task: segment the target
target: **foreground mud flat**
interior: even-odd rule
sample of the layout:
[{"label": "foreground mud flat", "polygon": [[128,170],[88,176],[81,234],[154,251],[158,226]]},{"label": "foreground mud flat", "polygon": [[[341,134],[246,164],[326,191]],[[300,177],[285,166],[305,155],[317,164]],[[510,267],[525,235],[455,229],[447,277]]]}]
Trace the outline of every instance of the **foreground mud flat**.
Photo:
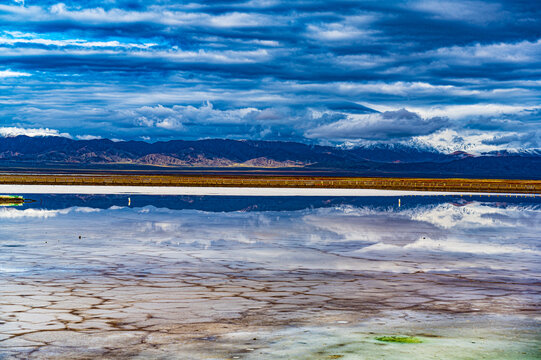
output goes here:
[{"label": "foreground mud flat", "polygon": [[[132,197],[114,196],[35,196],[37,201],[19,208],[0,208],[0,289],[0,358],[90,359],[94,358],[187,359],[432,359],[448,358],[533,359],[539,357],[540,335],[539,239],[541,203],[538,199],[467,199],[443,197],[410,199],[399,208],[394,198],[265,199],[190,197]],[[383,335],[414,336],[420,343],[395,343],[376,340]]]}]

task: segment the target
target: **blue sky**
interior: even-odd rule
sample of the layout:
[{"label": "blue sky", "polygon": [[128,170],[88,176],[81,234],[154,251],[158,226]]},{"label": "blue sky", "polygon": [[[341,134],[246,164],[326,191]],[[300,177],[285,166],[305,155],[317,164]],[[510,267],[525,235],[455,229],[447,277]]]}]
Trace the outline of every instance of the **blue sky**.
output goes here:
[{"label": "blue sky", "polygon": [[214,138],[286,140],[325,144],[408,143],[450,150],[480,151],[541,148],[541,3],[534,1],[463,1],[445,0],[395,1],[281,1],[277,0],[180,2],[163,0],[55,1],[0,1],[0,135],[30,134],[58,134],[75,138],[104,137],[118,139],[154,140]]}]

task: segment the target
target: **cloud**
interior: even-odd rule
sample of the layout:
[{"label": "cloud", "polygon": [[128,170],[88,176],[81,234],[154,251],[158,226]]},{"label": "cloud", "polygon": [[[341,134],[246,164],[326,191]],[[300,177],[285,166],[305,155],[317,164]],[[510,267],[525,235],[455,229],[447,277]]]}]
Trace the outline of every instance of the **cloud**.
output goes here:
[{"label": "cloud", "polygon": [[[82,8],[77,3],[70,7],[64,3],[56,3],[49,7],[33,6],[24,7],[5,5],[0,5],[0,18],[4,17],[8,21],[20,21],[27,17],[27,21],[34,22],[48,22],[71,21],[75,26],[90,27],[102,25],[152,23],[168,26],[179,27],[185,27],[201,25],[220,28],[236,28],[255,27],[267,25],[275,25],[281,21],[281,16],[274,17],[258,13],[248,13],[235,11],[218,14],[207,13],[190,9],[162,8],[158,6],[152,6],[144,11],[118,8],[107,9],[101,6],[96,7]],[[6,15],[2,16],[3,11]]]},{"label": "cloud", "polygon": [[426,55],[443,60],[448,64],[454,64],[474,66],[478,66],[488,63],[539,63],[541,54],[541,39],[534,41],[522,41],[514,43],[474,44],[476,45],[447,47],[428,52]]},{"label": "cloud", "polygon": [[31,208],[21,210],[14,208],[0,208],[0,219],[14,219],[37,218],[51,218],[56,217],[59,215],[66,215],[74,212],[81,213],[93,213],[100,212],[100,209],[85,207],[72,207],[58,210],[37,209]]},{"label": "cloud", "polygon": [[375,114],[352,116],[345,119],[310,130],[306,134],[308,138],[322,138],[338,140],[353,140],[358,139],[377,140],[403,139],[408,137],[430,134],[449,125],[449,120],[443,117],[423,118],[417,114],[403,109],[395,111],[389,111],[379,114]]},{"label": "cloud", "polygon": [[[285,107],[263,108],[247,107],[243,108],[223,109],[215,108],[211,102],[207,101],[202,106],[183,105],[176,105],[169,107],[158,105],[153,107],[144,106],[118,115],[131,120],[136,126],[163,133],[165,129],[170,136],[178,135],[184,138],[191,137],[193,133],[199,134],[199,138],[215,137],[213,138],[256,139],[293,140],[302,141],[302,131],[317,123],[332,121],[342,117],[313,110],[297,110]],[[227,129],[227,133],[223,134],[223,129]],[[290,125],[293,121],[295,126]]]},{"label": "cloud", "polygon": [[540,148],[541,144],[539,137],[539,131],[531,135],[522,134],[514,132],[467,130],[457,130],[445,129],[428,135],[415,137],[411,139],[411,144],[431,147],[445,153],[451,153],[457,151],[464,151],[475,154],[505,150],[511,150],[511,151]]},{"label": "cloud", "polygon": [[482,145],[494,145],[501,149],[502,145],[506,148],[510,148],[541,149],[541,130],[535,130],[528,133],[520,133],[512,132],[507,134],[496,136],[490,139],[486,139],[482,140]]},{"label": "cloud", "polygon": [[367,39],[371,36],[372,32],[371,31],[363,30],[354,26],[341,23],[327,23],[329,24],[315,25],[308,25],[307,30],[307,37],[312,39],[336,44],[338,42]]},{"label": "cloud", "polygon": [[0,208],[0,219],[8,219],[31,218],[46,218],[55,217],[61,212],[58,210],[31,209],[21,210],[10,208]]},{"label": "cloud", "polygon": [[61,133],[59,130],[46,128],[30,128],[8,127],[0,127],[0,136],[5,137],[13,137],[23,135],[31,137],[42,136],[58,136],[72,138],[69,134],[65,133]]},{"label": "cloud", "polygon": [[[209,137],[283,139],[308,142],[372,141],[405,142],[449,131],[456,133],[457,146],[464,146],[461,139],[478,139],[480,147],[534,146],[536,139],[527,136],[538,123],[519,114],[539,107],[541,66],[541,7],[534,2],[463,0],[414,0],[406,2],[307,1],[191,1],[187,3],[164,1],[123,1],[73,0],[60,2],[51,0],[38,2],[11,1],[0,5],[0,61],[11,68],[0,70],[0,124],[5,127],[51,129],[63,134],[109,138],[163,140],[179,137],[193,139]],[[488,138],[475,138],[481,130],[491,132]],[[506,144],[495,144],[513,136],[517,139]],[[402,108],[418,115],[396,114]],[[372,114],[364,106],[389,114]]]},{"label": "cloud", "polygon": [[3,52],[4,57],[8,56],[14,58],[41,56],[72,56],[78,58],[96,56],[103,56],[110,57],[114,56],[129,57],[134,61],[139,61],[149,59],[153,61],[160,59],[176,63],[193,62],[201,62],[209,64],[231,64],[254,63],[264,61],[273,56],[272,51],[267,49],[245,50],[220,50],[214,49],[184,50],[174,46],[165,49],[152,42],[137,43],[131,42],[121,42],[117,40],[105,41],[90,41],[82,39],[53,39],[41,37],[37,34],[14,34],[19,36],[13,36],[11,31],[11,36],[0,36],[0,48],[4,47]]},{"label": "cloud", "polygon": [[27,34],[13,34],[18,36],[0,36],[0,45],[4,45],[19,46],[27,44],[28,45],[36,45],[60,47],[69,47],[74,48],[78,47],[85,48],[123,48],[146,49],[158,45],[155,43],[147,43],[143,44],[131,43],[123,43],[116,40],[114,41],[89,41],[82,39],[54,39],[40,38],[38,34]]},{"label": "cloud", "polygon": [[491,116],[525,112],[541,108],[539,107],[526,107],[523,105],[513,105],[501,104],[481,103],[479,104],[449,105],[441,106],[419,107],[412,106],[411,109],[425,116],[446,116],[453,119],[458,119],[476,116]]},{"label": "cloud", "polygon": [[188,105],[175,105],[171,107],[166,107],[159,105],[154,107],[144,106],[128,114],[136,116],[135,120],[138,125],[163,127],[162,123],[176,124],[180,129],[183,123],[190,124],[239,124],[260,122],[267,123],[271,122],[278,123],[287,121],[287,116],[291,115],[288,109],[279,109],[269,108],[265,109],[249,108],[238,108],[226,110],[216,109],[211,102],[207,101],[199,107]]},{"label": "cloud", "polygon": [[78,135],[77,134],[76,139],[81,140],[93,140],[102,139],[102,137],[101,136],[87,135]]},{"label": "cloud", "polygon": [[[49,136],[64,137],[72,139],[74,137],[68,133],[62,132],[56,129],[44,128],[32,128],[10,127],[0,127],[0,137],[14,137],[23,135],[30,137],[47,137]],[[79,140],[90,140],[101,139],[101,136],[91,135],[76,135],[75,138]],[[114,140],[123,141],[117,139],[110,139]]]},{"label": "cloud", "polygon": [[[161,105],[153,107],[145,106],[135,110],[132,114],[135,116],[135,121],[137,125],[149,127],[156,127],[181,130],[184,128],[183,123],[197,124],[226,123],[230,124],[235,123],[243,123],[246,117],[260,110],[253,108],[245,108],[230,110],[222,110],[214,109],[213,104],[207,101],[205,104],[199,107],[178,105],[171,107],[165,107]],[[254,119],[258,116],[252,116]]]},{"label": "cloud", "polygon": [[6,70],[0,70],[0,78],[18,77],[22,77],[31,76],[31,74],[30,73],[14,71],[8,69]]},{"label": "cloud", "polygon": [[494,2],[474,1],[470,1],[428,0],[423,0],[408,4],[415,9],[432,14],[436,19],[440,19],[467,22],[478,24],[484,24],[499,20],[501,17],[505,16],[505,12],[502,11],[500,4]]}]

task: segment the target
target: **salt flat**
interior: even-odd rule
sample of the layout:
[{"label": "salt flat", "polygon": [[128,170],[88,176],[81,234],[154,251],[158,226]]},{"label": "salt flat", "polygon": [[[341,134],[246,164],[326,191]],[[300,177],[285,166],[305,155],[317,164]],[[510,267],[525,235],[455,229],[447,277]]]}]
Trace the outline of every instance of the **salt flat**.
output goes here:
[{"label": "salt flat", "polygon": [[[0,359],[9,359],[269,359],[435,359],[448,358],[537,359],[539,344],[539,276],[541,199],[536,198],[436,196],[404,198],[400,207],[393,197],[296,198],[115,195],[34,195],[35,202],[0,209]],[[376,338],[386,335],[415,336],[421,343],[405,344],[384,343]]]},{"label": "salt flat", "polygon": [[0,193],[7,194],[41,194],[45,193],[52,194],[130,194],[153,195],[184,195],[215,196],[379,196],[408,196],[417,195],[430,196],[453,195],[479,195],[486,196],[490,195],[499,196],[538,196],[534,194],[528,194],[477,192],[456,192],[422,191],[385,190],[375,189],[351,189],[329,188],[259,188],[237,187],[172,187],[150,186],[98,186],[76,185],[0,185]]}]

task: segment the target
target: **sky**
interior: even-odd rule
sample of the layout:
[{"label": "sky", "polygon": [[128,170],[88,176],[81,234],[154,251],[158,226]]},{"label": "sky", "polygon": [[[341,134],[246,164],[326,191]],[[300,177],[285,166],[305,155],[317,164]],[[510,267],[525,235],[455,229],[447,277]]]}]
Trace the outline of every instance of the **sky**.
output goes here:
[{"label": "sky", "polygon": [[401,143],[447,151],[463,150],[472,152],[541,148],[541,2],[516,0],[503,1],[449,0],[375,1],[255,0],[249,1],[87,0],[83,1],[15,0],[0,2],[0,136],[31,135],[57,135],[76,139],[157,140],[218,138],[295,141],[314,144],[350,146],[380,143]]}]

